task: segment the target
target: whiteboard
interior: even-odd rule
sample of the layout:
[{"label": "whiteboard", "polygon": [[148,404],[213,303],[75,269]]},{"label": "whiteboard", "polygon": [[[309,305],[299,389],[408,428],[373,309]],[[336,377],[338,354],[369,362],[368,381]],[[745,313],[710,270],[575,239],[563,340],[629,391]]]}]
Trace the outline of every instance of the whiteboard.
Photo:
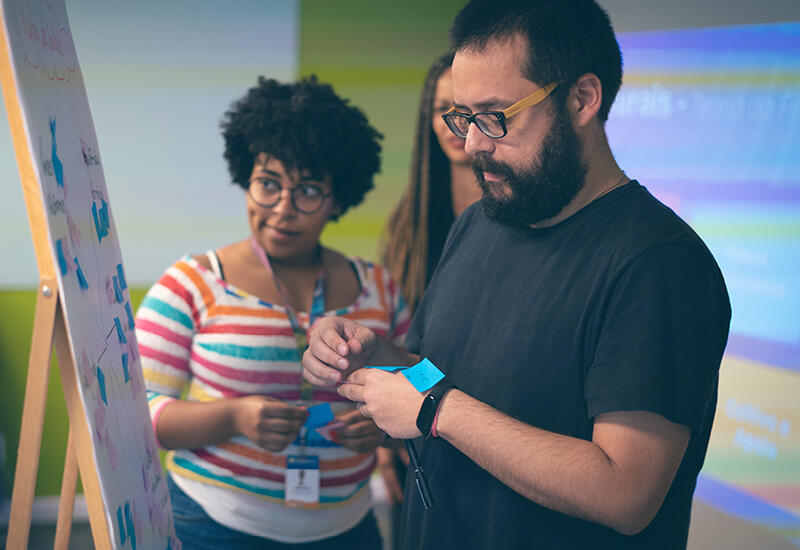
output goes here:
[{"label": "whiteboard", "polygon": [[128,288],[94,127],[63,0],[2,0],[3,23],[24,124],[25,137],[40,188],[46,219],[44,227],[32,227],[34,240],[45,233],[57,274],[59,292],[86,421],[88,426],[108,526],[114,548],[175,548],[180,546],[174,535],[169,497],[147,406]]}]

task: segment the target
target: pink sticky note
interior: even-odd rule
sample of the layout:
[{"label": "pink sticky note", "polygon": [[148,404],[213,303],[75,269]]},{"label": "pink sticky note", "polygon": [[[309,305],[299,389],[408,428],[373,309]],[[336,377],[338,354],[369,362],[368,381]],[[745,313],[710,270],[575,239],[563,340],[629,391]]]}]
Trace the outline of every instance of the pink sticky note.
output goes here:
[{"label": "pink sticky note", "polygon": [[328,441],[334,441],[333,432],[347,425],[342,421],[335,421],[321,427],[315,429],[322,437]]},{"label": "pink sticky note", "polygon": [[81,239],[81,233],[79,229],[68,212],[67,216],[67,220],[69,231],[70,239],[74,247],[77,248],[79,247]]},{"label": "pink sticky note", "polygon": [[104,439],[109,461],[113,470],[115,470],[119,462],[120,456],[119,452],[114,444],[112,440],[109,436],[108,431],[106,430]]},{"label": "pink sticky note", "polygon": [[102,441],[106,432],[105,425],[106,412],[105,408],[103,404],[98,404],[96,408],[94,413],[95,427],[96,432],[101,441]]}]

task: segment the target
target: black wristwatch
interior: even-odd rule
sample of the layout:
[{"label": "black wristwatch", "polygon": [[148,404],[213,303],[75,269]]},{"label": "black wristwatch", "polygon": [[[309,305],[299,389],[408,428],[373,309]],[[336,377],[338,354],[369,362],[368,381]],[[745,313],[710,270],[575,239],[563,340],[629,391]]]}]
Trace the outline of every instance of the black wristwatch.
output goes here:
[{"label": "black wristwatch", "polygon": [[442,399],[447,391],[456,387],[445,377],[435,385],[424,398],[416,420],[416,425],[424,438],[430,437],[434,420]]}]

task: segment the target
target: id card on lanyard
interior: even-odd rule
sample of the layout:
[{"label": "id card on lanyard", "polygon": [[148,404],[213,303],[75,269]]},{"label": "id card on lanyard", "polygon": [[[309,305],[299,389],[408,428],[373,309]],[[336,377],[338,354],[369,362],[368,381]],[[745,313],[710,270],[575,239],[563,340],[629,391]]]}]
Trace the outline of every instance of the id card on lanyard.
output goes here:
[{"label": "id card on lanyard", "polygon": [[[319,494],[320,480],[319,457],[306,454],[306,443],[308,428],[304,425],[300,430],[299,454],[287,456],[285,483],[285,506],[308,508],[317,508],[319,504]],[[297,313],[293,307],[275,275],[265,252],[255,238],[251,236],[250,244],[253,251],[270,274],[280,295],[292,328],[298,352],[301,359],[308,345],[307,331],[302,327]],[[321,269],[315,283],[309,315],[309,327],[324,313],[325,304],[324,289],[324,269]],[[313,386],[307,381],[301,378],[300,391],[300,401],[307,406],[313,402]]]}]

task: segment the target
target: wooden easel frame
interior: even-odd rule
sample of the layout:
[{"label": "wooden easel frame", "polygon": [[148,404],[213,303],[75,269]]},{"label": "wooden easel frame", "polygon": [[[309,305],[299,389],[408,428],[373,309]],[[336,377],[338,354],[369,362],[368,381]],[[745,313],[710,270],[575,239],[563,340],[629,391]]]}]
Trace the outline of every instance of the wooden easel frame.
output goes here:
[{"label": "wooden easel frame", "polygon": [[31,230],[40,279],[37,297],[28,373],[6,546],[8,550],[25,550],[28,544],[36,480],[39,462],[51,358],[54,342],[69,418],[69,432],[54,549],[67,549],[69,541],[78,471],[83,483],[95,547],[104,550],[113,548],[106,516],[87,418],[79,391],[77,373],[73,360],[61,301],[59,295],[54,260],[48,237],[44,203],[29,147],[6,35],[2,12],[0,10],[0,77]]}]

